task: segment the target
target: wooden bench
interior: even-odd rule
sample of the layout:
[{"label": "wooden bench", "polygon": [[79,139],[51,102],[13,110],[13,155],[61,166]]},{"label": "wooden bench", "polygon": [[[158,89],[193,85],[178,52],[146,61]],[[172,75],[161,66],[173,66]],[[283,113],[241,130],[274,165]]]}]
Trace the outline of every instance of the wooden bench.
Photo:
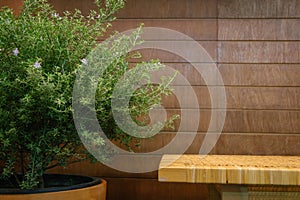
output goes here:
[{"label": "wooden bench", "polygon": [[209,155],[205,156],[199,155],[164,155],[161,160],[158,173],[159,181],[164,182],[206,183],[209,187],[209,199],[236,200],[253,199],[257,200],[264,199],[280,200],[284,199],[295,200],[300,200],[300,157],[296,156],[252,156],[230,155]]}]

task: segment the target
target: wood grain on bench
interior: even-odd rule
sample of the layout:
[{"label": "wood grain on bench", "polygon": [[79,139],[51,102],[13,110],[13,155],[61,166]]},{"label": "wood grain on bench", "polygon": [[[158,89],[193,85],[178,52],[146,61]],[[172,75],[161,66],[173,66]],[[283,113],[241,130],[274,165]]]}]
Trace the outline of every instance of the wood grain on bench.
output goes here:
[{"label": "wood grain on bench", "polygon": [[300,157],[296,156],[257,156],[235,155],[209,155],[205,156],[199,155],[164,155],[160,163],[159,172],[159,181],[166,182],[178,182],[201,183],[230,184],[247,184],[270,185],[300,185]]}]

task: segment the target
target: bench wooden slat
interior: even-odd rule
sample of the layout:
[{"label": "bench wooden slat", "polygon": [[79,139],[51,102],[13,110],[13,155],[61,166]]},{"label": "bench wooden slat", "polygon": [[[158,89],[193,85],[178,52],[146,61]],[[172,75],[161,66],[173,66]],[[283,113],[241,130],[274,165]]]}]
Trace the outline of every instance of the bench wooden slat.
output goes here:
[{"label": "bench wooden slat", "polygon": [[159,181],[172,182],[208,183],[227,184],[248,184],[271,185],[300,185],[300,157],[296,156],[258,156],[236,155],[209,155],[205,156],[199,155],[164,155],[160,163],[159,172],[158,170]]}]

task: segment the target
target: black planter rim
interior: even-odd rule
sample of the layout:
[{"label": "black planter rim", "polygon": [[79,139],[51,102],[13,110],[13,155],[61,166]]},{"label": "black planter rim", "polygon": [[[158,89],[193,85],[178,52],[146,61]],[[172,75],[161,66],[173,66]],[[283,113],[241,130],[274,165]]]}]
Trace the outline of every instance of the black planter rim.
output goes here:
[{"label": "black planter rim", "polygon": [[82,183],[68,186],[54,187],[45,188],[39,189],[29,190],[25,190],[14,188],[0,188],[0,194],[36,194],[41,193],[58,192],[72,190],[80,189],[89,187],[97,185],[103,182],[100,178],[87,176],[80,175],[60,174],[45,174],[45,176],[66,177],[81,178],[88,179],[89,181]]}]

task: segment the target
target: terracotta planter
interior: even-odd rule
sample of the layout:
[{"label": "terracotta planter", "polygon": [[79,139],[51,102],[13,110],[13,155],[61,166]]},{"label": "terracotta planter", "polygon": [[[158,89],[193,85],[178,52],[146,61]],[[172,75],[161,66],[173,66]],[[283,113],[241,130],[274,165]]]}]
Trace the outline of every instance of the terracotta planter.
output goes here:
[{"label": "terracotta planter", "polygon": [[[5,188],[0,189],[0,199],[3,200],[106,200],[106,181],[95,178],[89,177],[78,176],[70,175],[49,175],[51,176],[74,177],[82,177],[86,179],[90,179],[90,181],[83,183],[79,183],[71,186],[55,187],[51,187],[43,189],[33,190],[25,190],[7,189],[3,189]],[[68,180],[66,177],[62,180]]]},{"label": "terracotta planter", "polygon": [[13,9],[13,11],[15,15],[19,15],[21,11],[23,6],[24,0],[1,0],[0,3],[0,7],[6,6],[12,9]]}]

